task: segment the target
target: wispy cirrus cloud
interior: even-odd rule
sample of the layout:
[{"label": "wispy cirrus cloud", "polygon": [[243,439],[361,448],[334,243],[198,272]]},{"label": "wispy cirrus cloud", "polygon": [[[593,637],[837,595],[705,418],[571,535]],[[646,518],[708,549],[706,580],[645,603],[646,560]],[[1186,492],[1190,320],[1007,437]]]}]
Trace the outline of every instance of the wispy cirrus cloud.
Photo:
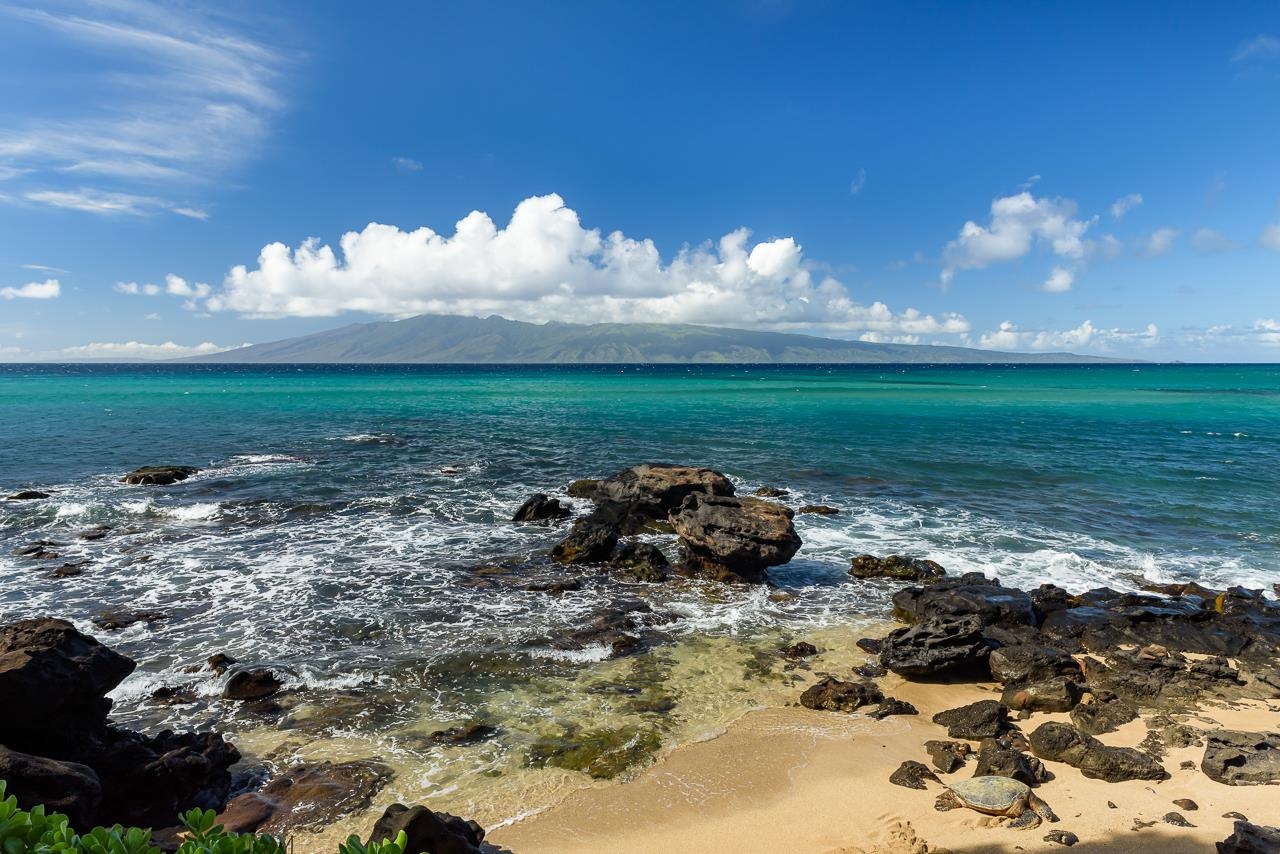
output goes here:
[{"label": "wispy cirrus cloud", "polygon": [[1255,37],[1242,43],[1233,55],[1232,62],[1239,63],[1255,60],[1280,59],[1280,37],[1268,34],[1260,34]]},{"label": "wispy cirrus cloud", "polygon": [[191,203],[191,196],[250,158],[267,132],[269,121],[284,105],[277,86],[289,59],[283,52],[245,35],[246,24],[223,13],[140,0],[87,4],[0,4],[0,18],[13,36],[44,48],[36,54],[60,73],[47,79],[64,82],[46,107],[6,114],[0,107],[0,173],[14,189],[7,201],[106,215],[142,215],[166,212],[197,219],[208,218],[203,206]]},{"label": "wispy cirrus cloud", "polygon": [[391,162],[396,170],[409,173],[422,171],[424,167],[420,161],[408,157],[398,156],[392,158]]}]

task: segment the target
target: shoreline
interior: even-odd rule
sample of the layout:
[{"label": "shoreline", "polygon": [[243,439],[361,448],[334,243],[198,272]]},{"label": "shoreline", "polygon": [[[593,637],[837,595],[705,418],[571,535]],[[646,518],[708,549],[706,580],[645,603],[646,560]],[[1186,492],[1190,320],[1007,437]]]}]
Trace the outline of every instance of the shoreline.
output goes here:
[{"label": "shoreline", "polygon": [[[1216,783],[1194,769],[1178,769],[1181,762],[1199,760],[1203,747],[1171,749],[1163,762],[1173,776],[1163,782],[1136,780],[1117,783],[1086,779],[1077,769],[1053,762],[1056,778],[1038,789],[1062,820],[1023,832],[1003,827],[1006,821],[967,810],[939,812],[932,805],[941,785],[921,792],[892,785],[887,778],[903,759],[927,760],[922,742],[947,737],[945,728],[931,722],[933,712],[999,695],[995,687],[961,683],[914,683],[888,677],[882,687],[919,708],[919,716],[894,716],[878,722],[864,715],[784,707],[751,711],[715,739],[677,748],[631,780],[614,787],[578,791],[544,812],[491,832],[486,842],[518,854],[647,854],[657,851],[699,851],[715,854],[786,851],[791,854],[927,854],[970,852],[1059,851],[1063,845],[1042,839],[1048,830],[1067,830],[1078,835],[1077,851],[1124,851],[1157,845],[1171,854],[1205,851],[1232,832],[1233,819],[1221,817],[1232,810],[1263,824],[1274,815],[1275,790],[1267,786],[1233,787]],[[1207,708],[1189,717],[1229,729],[1256,729],[1276,726],[1280,704],[1252,700],[1233,707]],[[1103,738],[1108,745],[1134,747],[1147,735],[1146,715]],[[1196,828],[1173,827],[1160,821],[1181,797],[1195,800],[1200,809],[1183,813]],[[972,774],[971,764],[952,774],[937,774],[947,783]],[[1068,720],[1066,713],[1036,715],[1035,721]],[[1134,820],[1155,824],[1134,831]]]}]

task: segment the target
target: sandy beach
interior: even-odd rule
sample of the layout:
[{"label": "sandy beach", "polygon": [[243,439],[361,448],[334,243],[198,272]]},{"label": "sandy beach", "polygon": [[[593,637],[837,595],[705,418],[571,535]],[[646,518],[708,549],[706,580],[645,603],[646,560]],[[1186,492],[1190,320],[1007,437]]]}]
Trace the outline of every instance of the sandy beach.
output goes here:
[{"label": "sandy beach", "polygon": [[[1112,783],[1088,779],[1063,763],[1046,763],[1057,777],[1037,790],[1062,820],[1030,830],[1009,830],[1004,823],[969,810],[936,811],[933,804],[941,786],[918,791],[889,784],[888,777],[904,759],[929,760],[921,745],[928,739],[946,738],[946,730],[929,720],[934,712],[998,695],[987,686],[913,684],[890,676],[881,681],[886,692],[915,704],[922,714],[875,721],[864,715],[779,707],[750,713],[717,738],[678,749],[625,785],[579,792],[544,813],[490,833],[489,843],[517,854],[649,854],[667,852],[830,854],[936,854],[940,852],[1060,851],[1063,845],[1042,840],[1050,829],[1068,830],[1080,837],[1074,851],[1126,851],[1203,852],[1231,833],[1233,820],[1222,815],[1234,810],[1259,823],[1274,823],[1280,811],[1271,787],[1229,787],[1212,781],[1198,770],[1202,747],[1170,750],[1163,763],[1172,776],[1164,782],[1136,781]],[[1207,709],[1187,720],[1193,725],[1255,730],[1280,728],[1278,705],[1259,702]],[[1142,719],[1101,738],[1108,745],[1135,746],[1148,732]],[[1195,828],[1170,826],[1161,817],[1179,810]],[[945,781],[972,776],[972,761],[952,775],[938,774]],[[1186,797],[1197,802],[1199,810],[1183,811],[1172,802]],[[1067,719],[1067,715],[1037,714],[1027,724]],[[1180,770],[1183,761],[1195,762],[1197,769]],[[1135,830],[1135,821],[1155,824]]]}]

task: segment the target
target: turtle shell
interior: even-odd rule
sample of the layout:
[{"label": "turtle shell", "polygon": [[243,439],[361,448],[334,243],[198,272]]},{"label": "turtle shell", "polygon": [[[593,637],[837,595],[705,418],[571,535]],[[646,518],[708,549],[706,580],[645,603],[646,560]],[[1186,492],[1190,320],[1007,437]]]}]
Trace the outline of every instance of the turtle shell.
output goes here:
[{"label": "turtle shell", "polygon": [[1028,786],[1014,779],[998,776],[982,776],[956,782],[949,787],[963,805],[979,811],[998,815],[1007,813],[1021,800],[1025,801],[1032,791]]}]

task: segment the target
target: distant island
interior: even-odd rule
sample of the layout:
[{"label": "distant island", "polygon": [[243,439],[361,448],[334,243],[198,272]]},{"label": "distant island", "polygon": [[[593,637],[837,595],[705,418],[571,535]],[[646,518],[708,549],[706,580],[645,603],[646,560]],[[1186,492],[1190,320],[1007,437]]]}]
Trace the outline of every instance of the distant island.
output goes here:
[{"label": "distant island", "polygon": [[1016,353],[947,346],[874,343],[795,334],[681,324],[627,323],[578,324],[558,322],[541,324],[513,321],[497,316],[482,318],[447,315],[422,315],[402,320],[356,324],[333,330],[181,360],[204,363],[366,363],[477,364],[736,363],[777,364],[829,363],[870,364],[1115,363],[1137,361],[1066,353]]}]

